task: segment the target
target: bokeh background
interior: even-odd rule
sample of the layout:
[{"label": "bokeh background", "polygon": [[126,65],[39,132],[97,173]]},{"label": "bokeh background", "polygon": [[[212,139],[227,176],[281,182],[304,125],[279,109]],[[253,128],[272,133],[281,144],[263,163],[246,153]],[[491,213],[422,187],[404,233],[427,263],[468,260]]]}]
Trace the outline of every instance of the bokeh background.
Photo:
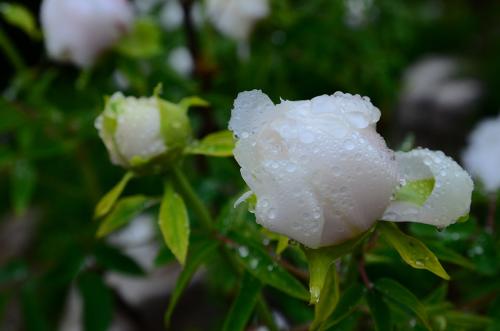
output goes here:
[{"label": "bokeh background", "polygon": [[[163,330],[162,317],[180,268],[160,239],[153,215],[142,214],[130,227],[106,239],[95,239],[96,223],[92,221],[93,208],[100,197],[120,179],[124,171],[112,165],[94,127],[94,120],[104,106],[104,97],[118,90],[137,96],[151,95],[156,84],[163,83],[163,98],[176,102],[185,96],[198,95],[210,102],[210,108],[189,111],[197,138],[227,127],[233,100],[240,90],[261,89],[275,101],[282,99],[299,100],[340,91],[369,96],[382,113],[379,130],[393,149],[418,146],[440,149],[459,161],[470,131],[480,119],[497,115],[500,109],[500,2],[493,0],[404,0],[270,0],[270,15],[257,22],[247,43],[225,37],[205,18],[203,1],[184,1],[184,11],[171,4],[174,0],[135,0],[138,17],[149,21],[149,28],[134,47],[143,51],[110,50],[90,69],[83,70],[47,59],[42,37],[33,37],[0,18],[0,37],[7,36],[15,48],[19,62],[16,66],[2,50],[0,59],[0,330],[84,330],[141,330]],[[496,298],[500,268],[498,236],[482,230],[492,203],[483,193],[475,191],[470,221],[437,233],[415,225],[408,230],[430,242],[439,241],[468,259],[470,266],[458,271],[443,298],[458,306],[496,319],[500,314],[500,303]],[[211,270],[199,272],[176,310],[173,330],[217,330],[230,303],[232,278],[214,263]],[[227,198],[234,198],[244,187],[234,160],[194,158],[186,165],[190,179],[215,214],[222,210]],[[372,275],[389,273],[423,297],[437,284],[435,278],[400,265],[389,268],[375,263],[367,268]],[[311,312],[300,304],[284,300],[276,293],[269,294],[274,313],[284,326],[307,321]],[[126,191],[159,195],[156,177],[133,182]],[[21,1],[35,16],[39,16],[40,1]],[[82,322],[81,309],[91,310],[94,326]],[[447,325],[442,330],[475,329]],[[362,323],[341,330],[364,329]]]}]

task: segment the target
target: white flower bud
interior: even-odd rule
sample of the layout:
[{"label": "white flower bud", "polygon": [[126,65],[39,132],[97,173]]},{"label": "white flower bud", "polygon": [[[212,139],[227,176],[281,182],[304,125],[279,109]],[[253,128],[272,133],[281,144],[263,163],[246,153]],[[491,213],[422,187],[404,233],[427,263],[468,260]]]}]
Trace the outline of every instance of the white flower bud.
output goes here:
[{"label": "white flower bud", "polygon": [[464,164],[471,174],[481,180],[486,190],[490,192],[495,192],[500,189],[500,115],[499,117],[482,121],[473,131],[469,137],[469,144],[464,152],[463,157]]},{"label": "white flower bud", "polygon": [[191,133],[189,122],[185,109],[154,96],[149,98],[142,98],[126,97],[121,93],[117,91],[107,102],[105,110],[96,120],[95,125],[110,155],[112,163],[127,168],[131,168],[135,170],[140,170],[153,165],[159,165],[160,169],[165,162],[169,162],[178,157],[189,140]]},{"label": "white flower bud", "polygon": [[399,166],[400,175],[403,182],[434,178],[434,188],[424,204],[420,206],[409,202],[393,201],[387,209],[383,217],[384,220],[400,222],[406,222],[410,221],[433,225],[442,228],[451,224],[461,217],[468,214],[470,206],[473,183],[469,175],[452,159],[440,151],[433,151],[419,148],[406,153],[402,152],[396,152],[396,160]]},{"label": "white flower bud", "polygon": [[383,138],[376,132],[376,123],[380,117],[380,111],[366,98],[338,92],[331,96],[323,95],[307,101],[283,101],[276,106],[262,91],[241,92],[235,102],[229,127],[239,139],[233,154],[240,165],[243,178],[257,197],[256,216],[258,222],[270,230],[286,235],[312,248],[336,244],[353,237],[371,227],[378,218],[382,216],[398,183],[397,165]]},{"label": "white flower bud", "polygon": [[207,13],[210,20],[221,33],[237,41],[243,41],[247,40],[254,25],[259,20],[266,17],[269,13],[269,5],[268,0],[207,0]]},{"label": "white flower bud", "polygon": [[81,67],[90,67],[101,53],[112,46],[123,35],[130,29],[133,21],[133,10],[131,5],[125,0],[44,0],[41,6],[41,22],[45,38],[46,48],[50,57],[59,61],[69,61]]}]

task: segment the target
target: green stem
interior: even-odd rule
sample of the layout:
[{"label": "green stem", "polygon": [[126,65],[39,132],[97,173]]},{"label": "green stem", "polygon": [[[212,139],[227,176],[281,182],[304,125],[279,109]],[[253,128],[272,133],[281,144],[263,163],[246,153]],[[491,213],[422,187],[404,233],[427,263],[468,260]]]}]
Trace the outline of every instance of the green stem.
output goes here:
[{"label": "green stem", "polygon": [[19,53],[10,39],[4,32],[1,28],[0,31],[0,47],[3,51],[10,62],[18,73],[25,69],[25,65]]},{"label": "green stem", "polygon": [[176,186],[180,191],[180,192],[190,205],[204,227],[209,230],[213,230],[213,223],[212,218],[208,210],[203,202],[199,197],[187,179],[182,171],[178,168],[174,166],[172,173]]}]

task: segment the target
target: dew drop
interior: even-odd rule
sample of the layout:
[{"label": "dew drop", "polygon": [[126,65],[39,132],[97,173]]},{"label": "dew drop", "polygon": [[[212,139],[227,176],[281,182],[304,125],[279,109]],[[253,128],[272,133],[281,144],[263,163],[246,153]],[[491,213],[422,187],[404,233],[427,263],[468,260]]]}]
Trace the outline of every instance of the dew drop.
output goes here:
[{"label": "dew drop", "polygon": [[238,249],[238,251],[239,255],[243,258],[245,258],[249,255],[249,251],[247,247],[245,246],[240,246]]}]

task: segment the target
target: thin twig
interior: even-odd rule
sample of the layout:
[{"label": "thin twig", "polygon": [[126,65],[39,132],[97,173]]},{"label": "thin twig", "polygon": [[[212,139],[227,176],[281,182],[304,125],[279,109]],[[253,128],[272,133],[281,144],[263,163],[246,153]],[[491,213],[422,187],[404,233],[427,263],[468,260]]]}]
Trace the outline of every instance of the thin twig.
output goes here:
[{"label": "thin twig", "polygon": [[281,258],[278,262],[281,266],[294,275],[299,278],[305,281],[309,281],[309,276],[308,272],[305,271],[299,268],[298,268],[287,261]]},{"label": "thin twig", "polygon": [[358,270],[360,274],[360,276],[363,282],[368,289],[371,289],[373,286],[372,282],[370,280],[366,272],[365,265],[364,255],[363,252],[360,256],[358,263]]}]

